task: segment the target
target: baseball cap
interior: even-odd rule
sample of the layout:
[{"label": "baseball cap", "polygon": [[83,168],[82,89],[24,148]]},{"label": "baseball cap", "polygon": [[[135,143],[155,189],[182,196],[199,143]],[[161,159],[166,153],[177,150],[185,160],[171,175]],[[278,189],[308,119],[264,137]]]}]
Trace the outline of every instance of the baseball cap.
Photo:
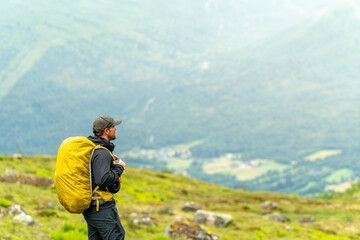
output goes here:
[{"label": "baseball cap", "polygon": [[101,132],[105,130],[107,128],[118,125],[122,122],[122,119],[115,119],[108,115],[103,115],[96,118],[93,123],[93,129],[97,132]]}]

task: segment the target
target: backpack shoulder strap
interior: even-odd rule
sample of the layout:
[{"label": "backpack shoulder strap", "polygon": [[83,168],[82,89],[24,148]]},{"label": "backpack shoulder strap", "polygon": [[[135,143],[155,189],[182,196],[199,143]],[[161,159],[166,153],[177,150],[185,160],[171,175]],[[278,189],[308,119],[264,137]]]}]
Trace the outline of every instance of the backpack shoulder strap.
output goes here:
[{"label": "backpack shoulder strap", "polygon": [[96,145],[93,150],[94,151],[97,149],[101,149],[99,148],[106,149],[107,150],[113,159],[114,160],[116,160],[114,156],[110,150],[105,147],[104,147],[100,145]]}]

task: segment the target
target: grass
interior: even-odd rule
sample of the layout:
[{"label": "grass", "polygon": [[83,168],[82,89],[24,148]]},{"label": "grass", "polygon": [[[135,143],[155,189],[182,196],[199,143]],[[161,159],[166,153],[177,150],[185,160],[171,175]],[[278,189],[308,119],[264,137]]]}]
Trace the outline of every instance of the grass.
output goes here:
[{"label": "grass", "polygon": [[177,158],[171,158],[167,161],[167,165],[168,169],[171,169],[177,171],[184,171],[190,167],[192,162],[193,161],[187,160],[185,160]]},{"label": "grass", "polygon": [[[166,228],[177,215],[191,221],[194,213],[180,210],[185,203],[191,201],[201,205],[203,209],[220,213],[229,214],[234,218],[233,223],[224,228],[202,227],[226,240],[247,239],[251,240],[270,239],[332,239],[336,240],[349,239],[356,239],[360,237],[360,207],[353,197],[358,191],[348,192],[343,196],[329,200],[321,199],[301,198],[295,195],[289,195],[265,192],[250,192],[240,189],[236,190],[195,180],[184,176],[173,174],[167,171],[162,172],[128,167],[122,178],[122,188],[116,196],[119,214],[127,234],[127,239],[134,240],[146,239],[155,240],[169,240],[164,234]],[[6,238],[19,239],[43,239],[36,232],[50,233],[50,239],[87,239],[87,229],[82,215],[69,213],[58,203],[56,191],[48,188],[10,183],[0,183],[0,206],[5,207],[17,203],[21,205],[30,216],[40,223],[41,227],[25,226],[15,221],[9,216],[2,217],[0,223],[0,239]],[[15,169],[20,174],[42,174],[55,166],[55,157],[43,156],[34,156],[16,160],[3,157],[0,163],[1,174],[5,174],[5,169]],[[264,220],[263,216],[272,211],[261,209],[260,204],[267,200],[276,202],[280,208],[276,210],[290,219],[290,223],[280,223]],[[140,216],[142,212],[147,212],[154,221],[154,226],[141,226],[132,224],[130,215],[135,212]],[[298,223],[299,219],[306,216],[316,217],[317,221],[310,223]],[[161,211],[165,207],[173,207],[173,211],[165,213]],[[32,164],[21,164],[28,162]]]},{"label": "grass", "polygon": [[[237,180],[244,181],[253,179],[267,173],[267,172],[271,170],[282,171],[288,168],[289,166],[284,164],[280,164],[273,161],[262,159],[254,159],[252,162],[259,165],[246,168],[246,163],[238,160],[231,160],[225,157],[222,157],[210,163],[204,164],[203,169],[205,173],[210,174],[220,173],[224,174],[228,174],[236,176]],[[240,167],[240,165],[244,165],[244,168]]]},{"label": "grass", "polygon": [[325,181],[330,183],[334,182],[338,182],[339,183],[345,180],[347,179],[345,178],[351,177],[355,174],[354,173],[351,169],[345,168],[341,169],[340,169],[332,173],[332,174],[325,178]]},{"label": "grass", "polygon": [[304,160],[309,161],[323,160],[328,157],[340,154],[342,153],[342,150],[321,150],[323,151],[319,151],[305,157]]}]

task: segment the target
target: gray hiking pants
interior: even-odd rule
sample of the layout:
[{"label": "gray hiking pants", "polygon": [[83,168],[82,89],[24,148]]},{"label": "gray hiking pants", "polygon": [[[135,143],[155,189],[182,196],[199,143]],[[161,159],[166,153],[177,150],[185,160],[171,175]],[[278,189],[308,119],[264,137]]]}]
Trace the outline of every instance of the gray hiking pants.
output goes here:
[{"label": "gray hiking pants", "polygon": [[90,206],[90,208],[84,211],[83,214],[88,226],[88,234],[89,240],[125,240],[125,232],[120,220],[114,201],[100,206],[99,211],[96,211],[96,206]]}]

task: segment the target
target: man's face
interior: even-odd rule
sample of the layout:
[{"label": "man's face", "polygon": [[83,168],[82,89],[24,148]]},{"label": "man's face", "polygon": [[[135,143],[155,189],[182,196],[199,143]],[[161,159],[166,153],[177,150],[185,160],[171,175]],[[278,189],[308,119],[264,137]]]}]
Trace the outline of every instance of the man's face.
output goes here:
[{"label": "man's face", "polygon": [[108,139],[109,141],[117,139],[116,138],[116,129],[117,131],[116,127],[113,126],[107,129],[109,129]]}]

